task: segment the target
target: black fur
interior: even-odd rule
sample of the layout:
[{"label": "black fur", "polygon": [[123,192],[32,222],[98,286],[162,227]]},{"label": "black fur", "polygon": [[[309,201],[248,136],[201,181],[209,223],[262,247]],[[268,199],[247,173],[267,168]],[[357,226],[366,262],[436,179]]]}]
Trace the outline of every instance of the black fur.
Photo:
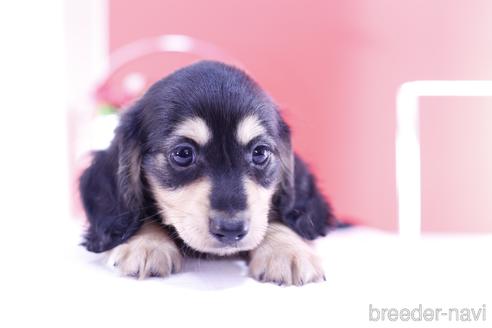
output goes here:
[{"label": "black fur", "polygon": [[80,191],[82,198],[82,202],[88,218],[90,226],[86,234],[84,244],[89,251],[96,252],[102,252],[110,249],[124,242],[138,230],[144,218],[155,215],[156,210],[151,197],[143,192],[145,182],[139,172],[134,176],[132,172],[131,161],[141,161],[141,154],[142,136],[140,135],[139,116],[143,107],[138,103],[123,116],[120,125],[116,131],[116,135],[111,145],[107,150],[96,152],[91,165],[82,175],[80,179]]},{"label": "black fur", "polygon": [[[84,206],[90,225],[86,235],[84,244],[89,251],[100,252],[108,250],[124,242],[138,230],[144,219],[157,218],[158,210],[146,181],[144,171],[158,178],[159,183],[166,188],[178,188],[206,175],[213,181],[211,203],[214,209],[228,211],[243,210],[246,206],[245,195],[240,182],[241,174],[246,174],[257,183],[266,187],[278,182],[278,190],[273,199],[273,211],[278,217],[273,219],[280,220],[306,239],[312,239],[325,234],[335,221],[330,208],[317,188],[314,178],[305,165],[292,151],[289,128],[279,114],[276,106],[254,81],[238,69],[216,62],[200,62],[175,72],[152,86],[146,94],[130,109],[124,113],[112,144],[107,150],[95,153],[92,164],[83,174],[80,181],[80,190]],[[212,130],[222,132],[213,134],[213,140],[201,149],[200,159],[193,168],[184,170],[166,162],[165,168],[156,166],[154,161],[156,154],[168,154],[178,143],[194,144],[190,141],[168,137],[174,127],[185,119],[194,116],[202,117]],[[267,131],[267,135],[255,139],[246,146],[238,145],[234,138],[237,123],[246,115],[255,114]],[[251,166],[244,156],[259,144],[269,144],[280,160],[259,169]]]},{"label": "black fur", "polygon": [[283,192],[277,200],[277,207],[281,215],[282,221],[299,234],[306,239],[312,240],[320,236],[325,236],[330,228],[332,228],[336,222],[330,207],[321,194],[316,185],[315,177],[309,171],[305,163],[296,154],[294,166],[294,188]]}]

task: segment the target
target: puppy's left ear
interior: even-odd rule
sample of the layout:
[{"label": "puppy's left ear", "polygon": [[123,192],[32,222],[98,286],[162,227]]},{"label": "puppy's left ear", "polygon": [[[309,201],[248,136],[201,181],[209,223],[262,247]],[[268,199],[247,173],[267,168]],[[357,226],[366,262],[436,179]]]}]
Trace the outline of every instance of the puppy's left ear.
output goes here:
[{"label": "puppy's left ear", "polygon": [[138,103],[122,115],[121,121],[111,145],[107,150],[96,152],[91,165],[82,175],[80,179],[80,192],[89,223],[90,224],[86,233],[83,245],[91,252],[102,252],[110,249],[124,242],[134,234],[142,224],[142,219],[146,216],[144,212],[147,207],[144,203],[141,169],[141,125],[139,117],[142,109]]},{"label": "puppy's left ear", "polygon": [[326,235],[330,228],[335,226],[336,220],[329,205],[317,187],[315,178],[300,158],[294,154],[292,150],[290,129],[284,121],[280,118],[279,136],[282,141],[279,147],[279,153],[282,169],[282,176],[276,193],[273,200],[273,205],[280,218],[280,220],[304,238],[311,240]]}]

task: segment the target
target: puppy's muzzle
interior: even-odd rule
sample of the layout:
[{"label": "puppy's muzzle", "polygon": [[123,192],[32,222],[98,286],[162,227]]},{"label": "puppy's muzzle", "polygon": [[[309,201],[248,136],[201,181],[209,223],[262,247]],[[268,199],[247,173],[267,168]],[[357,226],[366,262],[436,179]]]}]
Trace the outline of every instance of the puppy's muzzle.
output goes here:
[{"label": "puppy's muzzle", "polygon": [[236,218],[232,218],[216,217],[214,218],[210,218],[210,223],[209,230],[212,236],[218,240],[225,245],[229,245],[234,244],[238,242],[247,235],[249,228],[247,220]]}]

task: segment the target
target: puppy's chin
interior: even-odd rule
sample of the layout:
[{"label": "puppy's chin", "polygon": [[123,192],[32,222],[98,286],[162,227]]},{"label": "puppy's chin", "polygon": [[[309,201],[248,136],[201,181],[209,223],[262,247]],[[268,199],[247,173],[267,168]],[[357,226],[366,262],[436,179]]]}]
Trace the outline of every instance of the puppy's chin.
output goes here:
[{"label": "puppy's chin", "polygon": [[179,236],[188,246],[197,251],[204,253],[208,253],[221,256],[233,255],[240,252],[252,250],[258,246],[264,238],[267,230],[267,224],[263,227],[256,227],[255,231],[251,231],[240,241],[234,244],[225,244],[220,242],[208,233],[202,234],[192,233],[188,230],[184,229],[180,229],[179,225],[173,225]]}]

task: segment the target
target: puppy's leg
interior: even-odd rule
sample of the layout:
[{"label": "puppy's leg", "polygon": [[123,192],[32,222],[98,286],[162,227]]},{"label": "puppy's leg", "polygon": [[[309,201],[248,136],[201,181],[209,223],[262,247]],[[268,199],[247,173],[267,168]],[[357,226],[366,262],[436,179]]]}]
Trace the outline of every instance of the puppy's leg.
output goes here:
[{"label": "puppy's leg", "polygon": [[301,285],[311,282],[317,282],[324,279],[323,271],[319,259],[310,246],[298,235],[288,227],[280,223],[271,223],[268,228],[265,238],[259,246],[250,252],[250,261],[249,268],[251,276],[260,281],[270,282],[287,285]]},{"label": "puppy's leg", "polygon": [[148,277],[159,276],[164,277],[181,270],[182,260],[182,255],[174,242],[167,233],[159,224],[152,222],[144,224],[136,234],[125,243],[120,245],[109,251],[109,259],[108,264],[115,267],[122,275],[137,277],[141,279]]}]

